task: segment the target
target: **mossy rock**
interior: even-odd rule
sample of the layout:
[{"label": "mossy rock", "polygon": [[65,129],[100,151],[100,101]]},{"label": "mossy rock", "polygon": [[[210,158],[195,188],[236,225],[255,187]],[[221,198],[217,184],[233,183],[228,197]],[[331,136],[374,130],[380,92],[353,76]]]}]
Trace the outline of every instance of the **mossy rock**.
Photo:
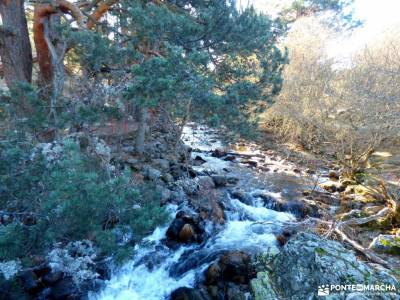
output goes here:
[{"label": "mossy rock", "polygon": [[278,295],[276,294],[271,285],[271,281],[268,272],[261,272],[257,273],[257,278],[251,280],[250,284],[250,288],[255,300],[272,300],[279,299]]}]

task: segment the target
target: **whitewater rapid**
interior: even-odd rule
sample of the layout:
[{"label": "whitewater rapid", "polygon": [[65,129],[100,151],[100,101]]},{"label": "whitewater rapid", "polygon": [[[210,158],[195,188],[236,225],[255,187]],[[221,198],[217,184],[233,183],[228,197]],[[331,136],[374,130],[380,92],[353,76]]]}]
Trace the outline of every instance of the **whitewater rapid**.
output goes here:
[{"label": "whitewater rapid", "polygon": [[[282,223],[294,220],[294,216],[290,213],[274,211],[263,206],[262,200],[256,196],[252,197],[250,203],[245,204],[227,195],[223,202],[225,207],[226,222],[217,228],[210,223],[205,227],[210,236],[206,242],[200,245],[183,245],[176,249],[170,249],[163,242],[168,226],[158,228],[149,236],[136,246],[134,258],[128,263],[114,272],[111,278],[100,292],[89,294],[89,300],[167,300],[172,291],[180,287],[194,287],[197,281],[201,279],[206,268],[224,251],[235,250],[241,250],[250,253],[257,253],[272,248],[277,248],[276,236],[282,227]],[[200,167],[209,171],[216,172],[228,167],[230,163],[203,153],[202,156],[207,162]],[[203,134],[200,139],[190,130],[185,132],[186,140],[192,147],[203,150],[209,150],[208,141],[203,139],[208,136]],[[186,203],[179,207],[174,205],[167,206],[172,217],[179,210],[190,209]],[[272,197],[280,197],[281,194],[264,189],[255,192],[269,193]],[[214,147],[220,147],[221,142],[217,141]],[[199,155],[199,152],[192,155]]]}]

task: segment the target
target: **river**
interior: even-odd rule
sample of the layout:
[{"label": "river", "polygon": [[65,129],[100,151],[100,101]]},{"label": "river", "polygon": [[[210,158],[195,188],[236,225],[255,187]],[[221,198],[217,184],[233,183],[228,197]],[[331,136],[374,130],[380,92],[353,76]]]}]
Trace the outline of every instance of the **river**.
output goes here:
[{"label": "river", "polygon": [[[184,245],[172,249],[166,246],[164,242],[167,226],[158,228],[140,244],[136,245],[134,258],[128,263],[114,272],[111,278],[100,292],[88,296],[92,300],[159,300],[168,299],[171,292],[180,287],[194,287],[202,277],[205,269],[225,251],[230,250],[240,250],[254,254],[268,249],[277,247],[276,235],[280,233],[284,222],[295,220],[295,216],[288,212],[280,212],[270,209],[265,204],[265,195],[275,198],[281,197],[290,199],[299,197],[299,192],[304,184],[304,179],[296,171],[296,166],[275,155],[261,155],[260,150],[248,148],[233,150],[244,155],[234,162],[210,156],[211,151],[216,148],[227,147],[219,138],[217,133],[205,127],[199,126],[187,126],[184,131],[183,140],[194,149],[193,157],[200,156],[207,162],[194,168],[199,172],[203,172],[221,174],[228,173],[240,179],[236,186],[246,193],[248,200],[244,203],[232,197],[227,193],[223,200],[225,211],[226,222],[222,225],[216,225],[209,222],[206,226],[206,231],[210,237],[200,245],[196,244]],[[186,202],[178,206],[169,204],[168,209],[172,217],[180,210],[192,211]],[[261,172],[255,168],[249,168],[248,158],[270,167],[271,171]]]}]

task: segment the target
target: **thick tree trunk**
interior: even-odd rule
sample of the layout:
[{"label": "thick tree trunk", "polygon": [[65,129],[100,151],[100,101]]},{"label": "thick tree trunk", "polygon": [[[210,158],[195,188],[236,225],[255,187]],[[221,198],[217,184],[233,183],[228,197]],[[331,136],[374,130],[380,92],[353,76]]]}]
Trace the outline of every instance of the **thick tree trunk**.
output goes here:
[{"label": "thick tree trunk", "polygon": [[0,28],[0,54],[2,62],[4,75],[7,86],[9,87],[18,82],[23,82],[30,83],[32,79],[32,52],[24,7],[24,0],[0,0],[0,12],[3,24]]},{"label": "thick tree trunk", "polygon": [[137,111],[138,128],[135,144],[135,150],[138,155],[142,155],[144,152],[144,147],[147,128],[147,122],[148,108],[144,107],[139,107],[138,106]]}]

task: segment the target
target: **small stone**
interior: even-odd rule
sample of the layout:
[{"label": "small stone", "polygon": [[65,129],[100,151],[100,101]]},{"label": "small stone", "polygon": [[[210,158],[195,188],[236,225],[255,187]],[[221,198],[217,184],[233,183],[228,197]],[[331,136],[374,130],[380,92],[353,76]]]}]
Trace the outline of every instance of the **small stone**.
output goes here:
[{"label": "small stone", "polygon": [[200,156],[198,155],[194,158],[193,163],[194,166],[199,166],[205,163],[207,161],[205,160]]},{"label": "small stone", "polygon": [[161,172],[158,170],[149,166],[145,166],[144,169],[144,174],[143,174],[145,177],[146,178],[153,181],[157,181],[161,176]]},{"label": "small stone", "polygon": [[339,174],[338,172],[334,170],[330,170],[328,174],[328,177],[332,180],[339,180]]},{"label": "small stone", "polygon": [[227,185],[227,177],[223,175],[212,175],[212,180],[213,180],[216,187],[223,187]]},{"label": "small stone", "polygon": [[239,182],[239,178],[234,176],[227,176],[227,183],[232,184],[230,185],[235,185]]},{"label": "small stone", "polygon": [[212,153],[211,155],[212,157],[221,158],[227,155],[226,151],[225,151],[221,149],[215,149]]},{"label": "small stone", "polygon": [[281,234],[282,235],[278,235],[276,238],[280,246],[282,246],[286,244],[288,240],[289,239],[285,236]]},{"label": "small stone", "polygon": [[164,173],[162,176],[162,180],[167,183],[172,183],[174,181],[174,177],[169,173]]},{"label": "small stone", "polygon": [[233,155],[228,155],[224,157],[223,160],[226,161],[235,161],[236,159],[237,158]]},{"label": "small stone", "polygon": [[244,161],[240,161],[244,164],[250,165],[249,166],[254,168],[257,167],[258,164],[257,161],[249,160],[242,160]]},{"label": "small stone", "polygon": [[306,173],[310,175],[312,175],[316,173],[315,170],[308,168],[305,170],[305,174]]},{"label": "small stone", "polygon": [[270,168],[265,166],[259,166],[259,169],[264,172],[269,172],[270,170]]},{"label": "small stone", "polygon": [[199,176],[197,179],[199,186],[200,189],[203,190],[207,190],[215,188],[215,184],[213,180],[210,176]]},{"label": "small stone", "polygon": [[139,162],[139,160],[135,158],[130,158],[126,160],[126,164],[131,165],[129,166],[134,166],[138,164]]},{"label": "small stone", "polygon": [[152,164],[154,167],[163,171],[168,171],[170,166],[169,161],[165,159],[153,159],[152,162]]},{"label": "small stone", "polygon": [[245,204],[250,205],[252,204],[252,197],[248,194],[242,190],[238,189],[235,190],[231,192],[231,197],[238,199],[241,202]]}]

